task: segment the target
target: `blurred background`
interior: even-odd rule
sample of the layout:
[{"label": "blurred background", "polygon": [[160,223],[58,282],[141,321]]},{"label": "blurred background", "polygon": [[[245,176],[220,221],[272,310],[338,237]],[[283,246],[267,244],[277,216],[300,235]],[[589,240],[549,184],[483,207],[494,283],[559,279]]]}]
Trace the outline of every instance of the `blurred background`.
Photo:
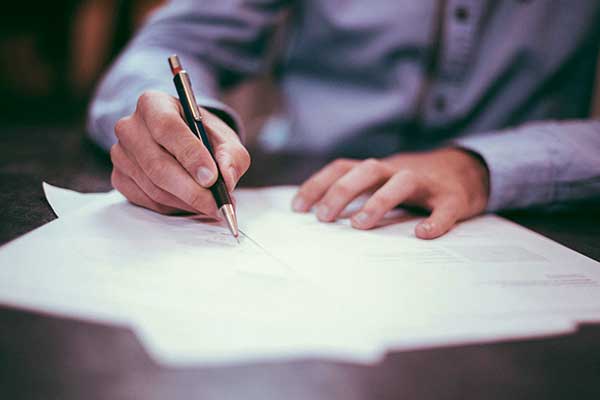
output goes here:
[{"label": "blurred background", "polygon": [[[95,86],[108,66],[153,11],[163,4],[166,0],[31,0],[18,2],[11,2],[4,6],[0,18],[0,123],[4,126],[42,123],[51,124],[83,124],[87,106]],[[256,134],[279,101],[267,74],[243,85],[224,95],[224,101],[238,110],[246,126],[250,138],[255,138]],[[259,91],[262,97],[260,102],[252,101]]]},{"label": "blurred background", "polygon": [[[53,124],[83,127],[87,106],[96,84],[112,61],[149,16],[167,0],[32,0],[28,1],[14,1],[4,5],[0,18],[0,124],[4,127],[15,125]],[[247,132],[248,146],[255,144],[259,132],[266,133],[260,138],[269,141],[269,126],[272,132],[280,128],[270,123],[265,129],[265,122],[272,122],[278,119],[269,117],[278,111],[280,99],[270,77],[277,63],[278,49],[283,46],[285,14],[273,39],[270,54],[272,68],[254,80],[245,83],[224,94],[223,101],[233,107],[241,116]],[[592,110],[594,116],[600,115],[600,96],[596,95]]]},{"label": "blurred background", "polygon": [[103,71],[142,22],[162,0],[56,0],[52,1],[34,0],[33,1],[11,2],[8,10],[0,15],[0,51],[2,62],[0,66],[0,88],[3,122],[18,122],[25,118],[52,121],[81,118],[92,90]]}]

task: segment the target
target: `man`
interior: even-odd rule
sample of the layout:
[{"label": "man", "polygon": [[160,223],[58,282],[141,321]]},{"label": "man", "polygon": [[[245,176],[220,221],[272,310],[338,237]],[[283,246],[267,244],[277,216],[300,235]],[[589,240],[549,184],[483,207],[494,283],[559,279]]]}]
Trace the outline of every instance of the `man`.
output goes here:
[{"label": "man", "polygon": [[427,240],[444,234],[458,221],[489,211],[562,203],[594,198],[600,196],[600,122],[584,119],[588,113],[600,37],[600,3],[594,0],[552,1],[411,0],[407,1],[221,0],[209,1],[177,0],[155,14],[124,52],[101,84],[90,110],[89,130],[95,140],[112,151],[114,186],[134,203],[164,213],[180,210],[213,214],[217,210],[207,188],[214,182],[216,168],[207,151],[185,126],[166,62],[167,56],[177,52],[192,77],[216,151],[216,158],[230,191],[250,165],[250,157],[238,138],[243,133],[234,111],[215,100],[221,87],[232,85],[261,70],[266,44],[282,10],[290,13],[290,32],[279,76],[292,133],[284,147],[285,151],[357,158],[334,160],[302,185],[292,207],[303,213],[314,208],[320,221],[334,221],[346,204],[363,192],[373,193],[362,209],[351,218],[353,227],[369,230],[388,210],[402,203],[430,209],[432,214],[416,226],[416,235]]}]

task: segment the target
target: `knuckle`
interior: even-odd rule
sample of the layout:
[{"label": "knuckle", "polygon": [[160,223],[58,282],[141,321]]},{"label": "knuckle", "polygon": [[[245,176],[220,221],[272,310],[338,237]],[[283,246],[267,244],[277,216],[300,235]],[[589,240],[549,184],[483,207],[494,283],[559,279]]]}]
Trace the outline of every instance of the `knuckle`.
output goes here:
[{"label": "knuckle", "polygon": [[111,161],[113,165],[123,171],[127,171],[129,170],[127,161],[127,157],[122,149],[119,144],[116,144],[111,147],[109,152]]},{"label": "knuckle", "polygon": [[365,159],[362,163],[365,168],[370,171],[376,171],[380,169],[381,165],[380,161],[374,158],[367,158],[369,159]]},{"label": "knuckle", "polygon": [[344,160],[342,159],[336,159],[330,165],[332,168],[337,169],[341,169],[344,164]]},{"label": "knuckle", "polygon": [[376,175],[389,175],[389,171],[385,163],[378,159],[372,158],[368,158],[362,162],[363,167],[366,173]]},{"label": "knuckle", "polygon": [[394,174],[394,178],[407,184],[414,185],[418,177],[416,173],[413,170],[409,169],[401,169]]},{"label": "knuckle", "polygon": [[121,141],[127,136],[130,131],[130,117],[125,117],[120,119],[116,122],[116,123],[114,127],[115,136]]},{"label": "knuckle", "polygon": [[126,164],[118,150],[114,145],[110,150],[110,157],[112,165],[114,169],[119,169],[123,171],[127,171]]},{"label": "knuckle", "polygon": [[351,196],[352,192],[353,192],[352,187],[347,184],[343,183],[335,183],[330,190],[331,196],[335,198],[345,198]]},{"label": "knuckle", "polygon": [[352,162],[352,160],[344,158],[340,158],[335,160],[331,163],[332,168],[333,168],[339,171],[347,169]]},{"label": "knuckle", "polygon": [[153,91],[145,91],[139,96],[136,107],[138,111],[144,113],[148,111],[153,101],[153,100],[157,93]]}]

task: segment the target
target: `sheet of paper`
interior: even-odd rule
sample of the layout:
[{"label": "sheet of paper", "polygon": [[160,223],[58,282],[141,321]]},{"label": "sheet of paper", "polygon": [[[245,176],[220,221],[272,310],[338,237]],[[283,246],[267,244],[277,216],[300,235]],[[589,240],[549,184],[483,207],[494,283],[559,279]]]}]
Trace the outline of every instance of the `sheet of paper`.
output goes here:
[{"label": "sheet of paper", "polygon": [[[443,285],[441,289],[425,281],[430,293],[445,289],[444,274],[450,273],[452,279],[461,279],[457,273],[461,268],[447,270],[447,266],[458,265],[462,267],[470,265],[463,283],[469,287],[464,292],[458,283],[452,287],[460,296],[451,293],[447,295],[457,299],[464,293],[464,304],[446,302],[444,296],[425,296],[429,301],[438,298],[442,304],[454,308],[449,310],[434,303],[437,312],[432,313],[438,318],[440,314],[444,318],[488,316],[493,310],[485,303],[472,302],[472,296],[476,295],[470,288],[479,289],[493,304],[496,294],[498,304],[506,303],[508,311],[496,310],[496,314],[501,316],[510,314],[513,321],[520,306],[523,311],[522,316],[529,321],[533,318],[548,318],[547,312],[537,313],[518,297],[512,302],[504,298],[511,288],[530,288],[529,293],[547,285],[576,288],[584,286],[594,287],[598,284],[583,274],[561,273],[537,275],[528,281],[521,268],[534,261],[544,264],[547,260],[527,248],[538,247],[540,255],[544,253],[548,244],[558,252],[552,262],[576,255],[576,259],[590,260],[527,230],[500,218],[492,216],[485,217],[461,225],[447,236],[434,242],[424,242],[415,238],[412,233],[416,219],[398,212],[388,217],[395,221],[405,219],[405,223],[378,230],[389,243],[381,241],[368,251],[364,247],[365,243],[360,240],[355,244],[360,250],[354,253],[348,250],[356,247],[341,236],[338,227],[349,234],[349,240],[358,237],[355,230],[350,229],[347,220],[334,225],[329,243],[334,245],[329,251],[321,246],[321,241],[312,240],[313,228],[320,235],[327,233],[322,224],[316,222],[312,216],[289,213],[289,205],[296,188],[283,188],[242,193],[246,203],[259,205],[258,209],[247,207],[240,210],[241,216],[247,210],[249,215],[243,217],[246,221],[257,222],[253,234],[258,237],[261,233],[265,235],[263,240],[271,244],[280,259],[289,258],[290,262],[299,264],[297,269],[306,275],[312,265],[316,267],[315,281],[323,280],[323,274],[330,272],[332,281],[338,280],[346,274],[346,269],[365,267],[369,269],[368,278],[375,279],[372,289],[380,299],[382,285],[376,278],[384,280],[391,276],[388,270],[385,274],[370,274],[373,266],[405,265],[405,270],[396,270],[397,275],[410,271],[422,278],[430,274],[432,279]],[[513,266],[510,275],[519,279],[491,280],[488,274],[494,272],[489,267],[504,269],[509,265]],[[398,301],[402,279],[391,279],[390,296]],[[560,304],[551,315],[556,318],[561,316],[561,309],[570,315],[579,306]],[[588,302],[584,292],[582,311],[595,315],[597,308]],[[424,287],[407,282],[409,286],[401,291],[409,296],[413,288],[422,292]],[[280,236],[277,226],[294,226],[292,232]],[[327,269],[320,268],[328,253],[331,258]],[[305,260],[306,255],[316,254],[319,261]],[[414,264],[429,266],[425,271],[413,268]],[[71,191],[71,197],[80,197],[80,202],[88,198]],[[414,308],[422,312],[425,308],[423,300]],[[311,251],[304,251],[312,242],[317,247]],[[335,243],[346,243],[345,248],[337,249]],[[480,309],[471,314],[469,310],[480,304]],[[340,285],[336,288],[352,289],[352,285]],[[488,266],[485,270],[479,271],[482,263]],[[399,239],[405,239],[405,244],[398,246]],[[519,321],[518,326],[531,325]],[[479,272],[484,273],[482,278],[476,277]],[[265,223],[270,217],[272,224]],[[356,203],[348,208],[357,208]],[[291,239],[290,234],[298,235]],[[441,265],[441,270],[434,269]]]},{"label": "sheet of paper", "polygon": [[237,192],[239,224],[245,235],[237,246],[222,225],[202,223],[192,218],[162,216],[128,204],[119,194],[86,195],[45,186],[46,195],[61,218],[0,249],[0,301],[16,306],[132,325],[155,358],[168,364],[240,362],[257,359],[319,356],[371,362],[390,349],[546,335],[570,331],[578,320],[595,320],[600,313],[600,264],[499,217],[486,216],[461,224],[444,238],[433,241],[420,241],[412,235],[417,219],[397,212],[389,217],[398,223],[367,232],[353,230],[346,219],[334,224],[317,223],[313,215],[291,213],[289,205],[296,188],[286,187]]},{"label": "sheet of paper", "polygon": [[45,196],[54,213],[58,217],[65,216],[93,203],[94,201],[107,202],[125,200],[119,192],[114,190],[107,193],[81,193],[71,190],[54,186],[43,181],[42,185]]},{"label": "sheet of paper", "polygon": [[[314,354],[364,361],[378,356],[377,349],[367,341],[353,339],[349,333],[344,341],[339,341],[341,325],[350,325],[343,313],[338,312],[339,302],[296,274],[247,237],[242,236],[238,245],[223,225],[203,223],[194,218],[162,216],[131,205],[113,193],[100,200],[77,194],[68,202],[79,209],[59,219],[4,247],[0,253],[0,284],[0,298],[4,303],[26,308],[78,317],[132,325],[158,360],[179,363],[186,361],[222,362],[274,357],[278,358]],[[49,192],[49,199],[65,198]],[[314,325],[305,325],[308,316]]]},{"label": "sheet of paper", "polygon": [[363,304],[372,298],[379,305],[385,297],[390,305],[406,296],[405,301],[412,300],[421,311],[428,310],[432,315],[469,316],[522,313],[526,315],[564,312],[570,315],[576,310],[600,310],[600,264],[544,237],[499,217],[491,215],[481,217],[462,223],[445,236],[433,241],[423,241],[414,236],[414,227],[420,218],[404,216],[405,221],[366,232],[352,229],[347,219],[334,224],[319,224],[311,214],[298,214],[287,212],[294,190],[290,188],[253,193],[255,203],[266,205],[260,210],[240,209],[240,219],[248,222],[246,228],[259,243],[267,243],[273,254],[313,282],[338,282],[327,289],[349,295],[361,294]]}]

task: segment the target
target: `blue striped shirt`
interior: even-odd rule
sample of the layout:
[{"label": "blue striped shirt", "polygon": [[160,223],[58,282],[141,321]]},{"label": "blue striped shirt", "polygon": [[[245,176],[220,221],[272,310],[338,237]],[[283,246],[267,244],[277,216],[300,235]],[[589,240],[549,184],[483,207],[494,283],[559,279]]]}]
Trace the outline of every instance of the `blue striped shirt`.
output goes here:
[{"label": "blue striped shirt", "polygon": [[91,104],[88,122],[89,134],[106,149],[116,141],[113,130],[116,120],[133,112],[138,95],[149,88],[175,94],[165,58],[177,52],[189,72],[202,105],[216,112],[242,135],[243,128],[235,112],[219,101],[220,90],[264,71],[265,49],[282,13],[288,13],[289,27],[278,67],[278,79],[285,101],[284,111],[292,133],[282,145],[282,151],[320,154],[328,156],[378,157],[397,152],[432,148],[454,144],[481,154],[490,169],[490,211],[580,200],[600,197],[600,122],[588,118],[600,41],[600,3],[596,0],[401,0],[173,0],[153,15],[104,77]]}]

